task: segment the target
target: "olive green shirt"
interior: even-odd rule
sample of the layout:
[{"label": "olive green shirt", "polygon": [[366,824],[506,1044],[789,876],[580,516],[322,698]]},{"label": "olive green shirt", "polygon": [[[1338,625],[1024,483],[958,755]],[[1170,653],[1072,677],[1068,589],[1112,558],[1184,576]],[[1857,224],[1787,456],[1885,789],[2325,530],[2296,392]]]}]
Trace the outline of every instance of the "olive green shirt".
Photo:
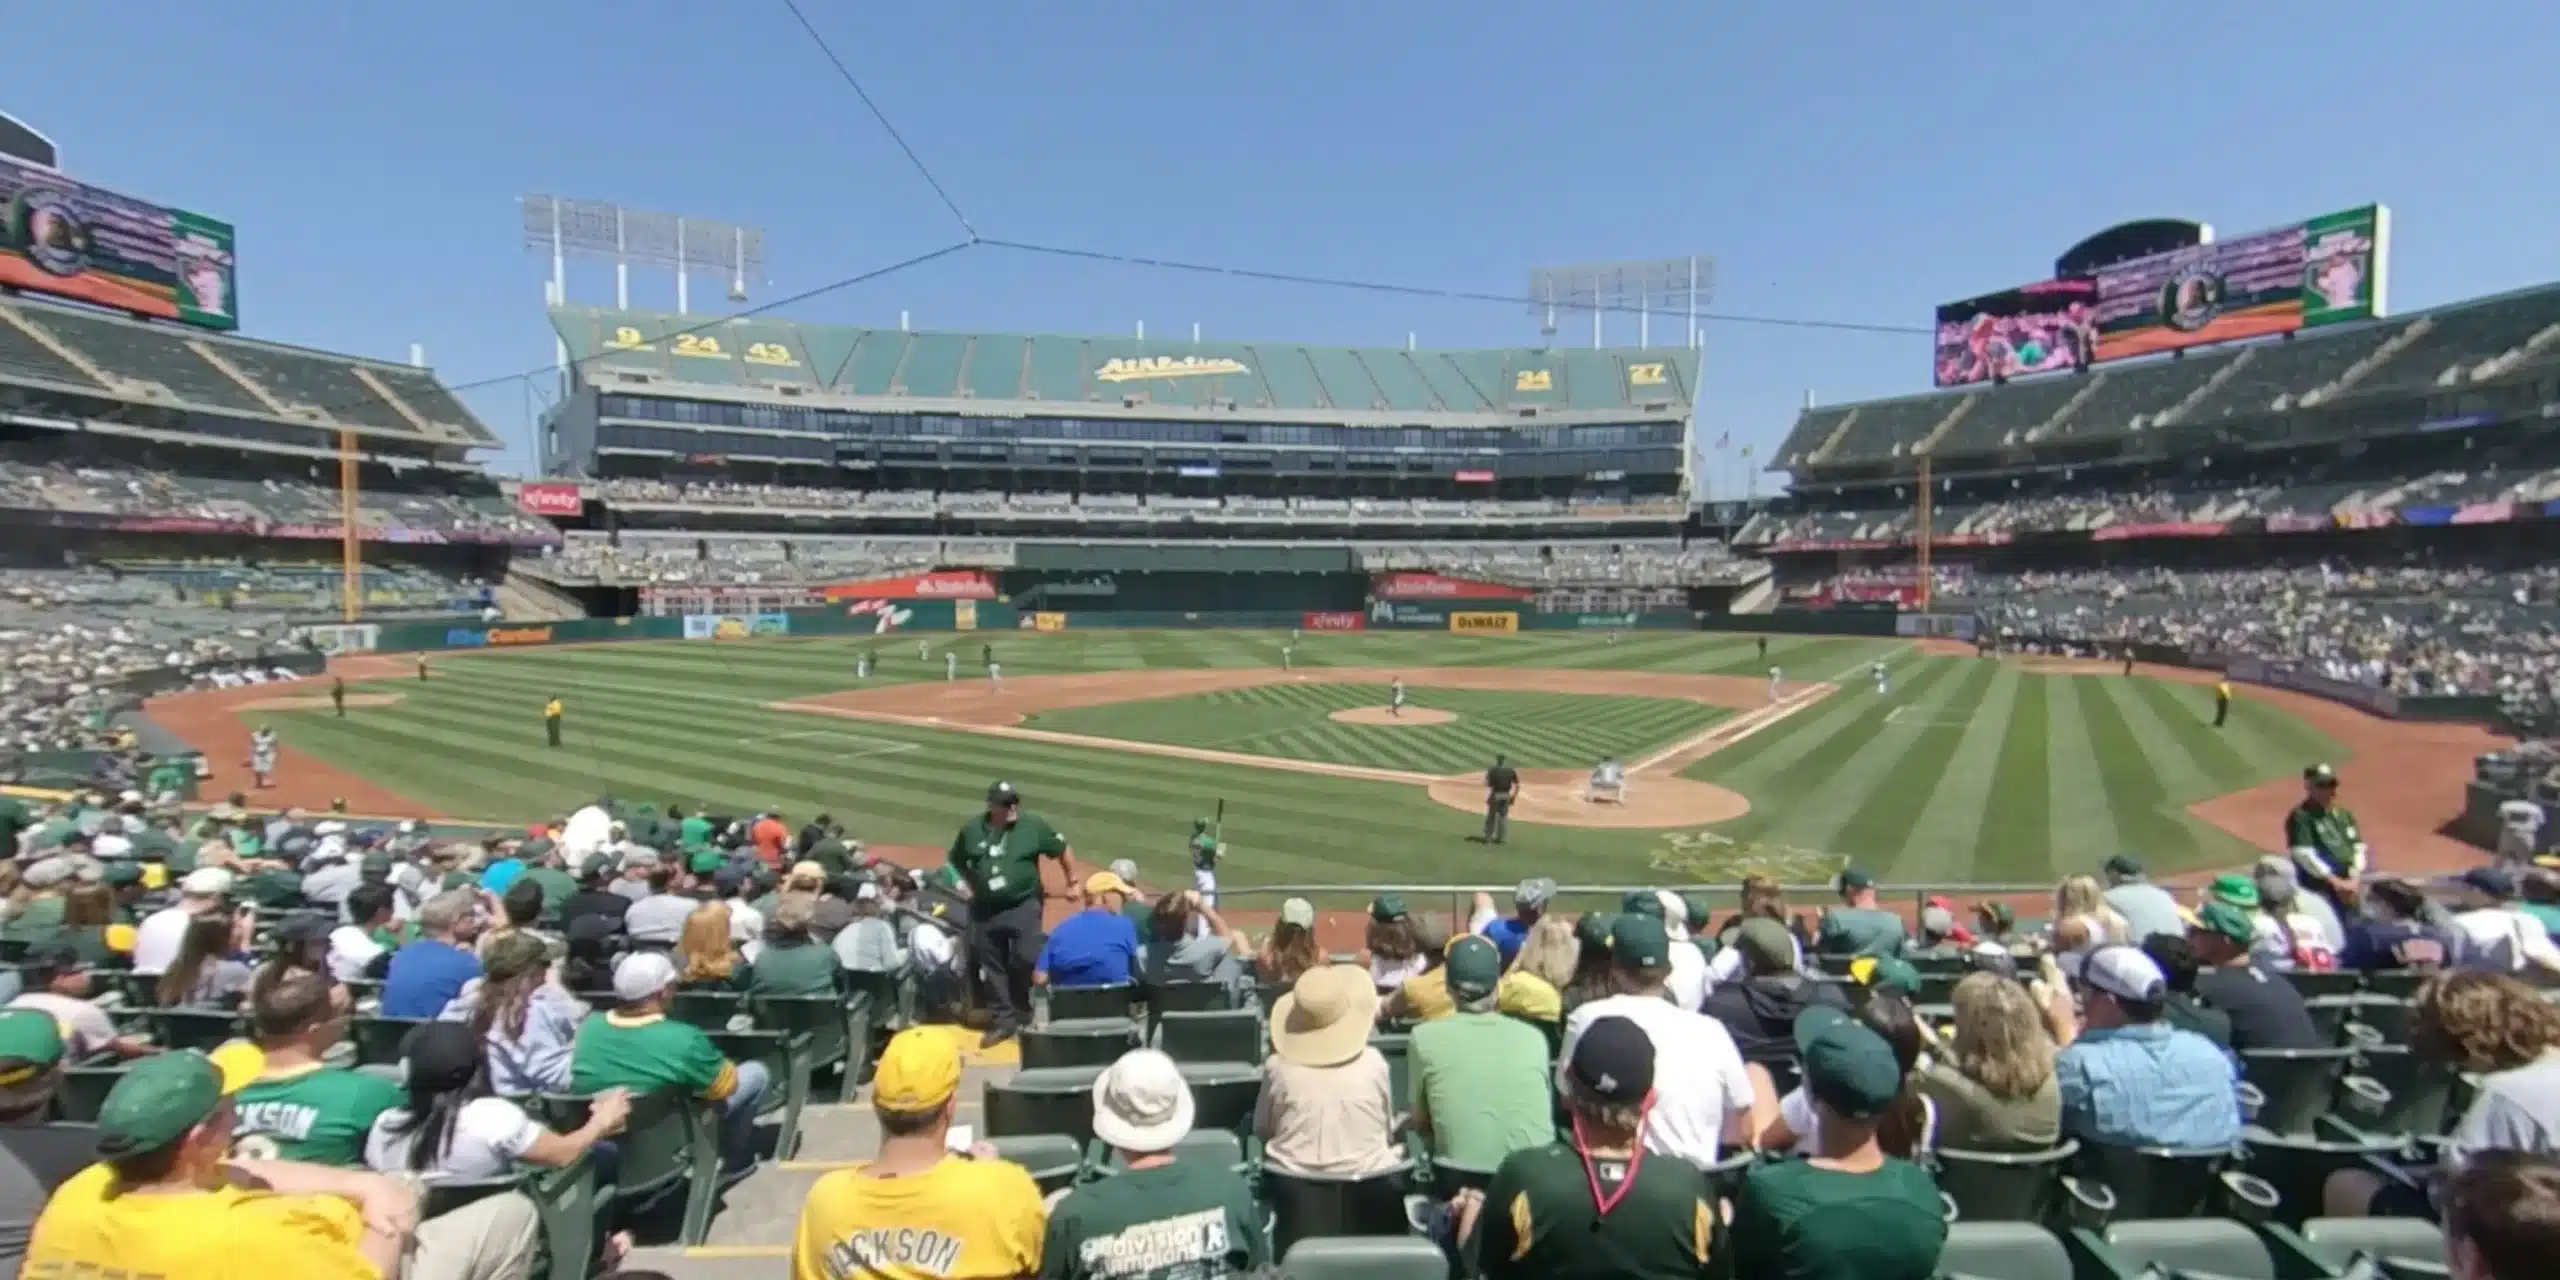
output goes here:
[{"label": "olive green shirt", "polygon": [[1040,816],[1023,811],[1009,827],[997,828],[981,813],[960,829],[947,853],[948,862],[968,883],[975,905],[982,911],[999,910],[1040,898],[1042,891],[1037,863],[1043,858],[1058,859],[1069,850],[1065,837]]}]

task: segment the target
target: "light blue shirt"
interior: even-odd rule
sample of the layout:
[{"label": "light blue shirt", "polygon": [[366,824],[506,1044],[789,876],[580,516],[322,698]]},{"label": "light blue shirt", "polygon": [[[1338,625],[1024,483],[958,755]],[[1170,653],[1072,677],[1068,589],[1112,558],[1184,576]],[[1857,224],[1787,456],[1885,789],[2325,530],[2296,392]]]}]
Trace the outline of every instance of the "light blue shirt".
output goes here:
[{"label": "light blue shirt", "polygon": [[[522,1035],[510,1035],[504,1024],[492,1026],[484,1041],[492,1090],[499,1095],[512,1097],[545,1092],[568,1092],[576,1030],[588,1011],[584,1004],[548,981],[534,990],[527,1002]],[[440,1021],[468,1023],[476,1011],[483,982],[475,978],[459,997],[445,1008]]]},{"label": "light blue shirt", "polygon": [[2237,1069],[2232,1059],[2205,1037],[2160,1023],[2087,1031],[2057,1056],[2056,1073],[2061,1087],[2064,1133],[2074,1138],[2117,1145],[2228,1149],[2238,1141],[2241,1127]]}]

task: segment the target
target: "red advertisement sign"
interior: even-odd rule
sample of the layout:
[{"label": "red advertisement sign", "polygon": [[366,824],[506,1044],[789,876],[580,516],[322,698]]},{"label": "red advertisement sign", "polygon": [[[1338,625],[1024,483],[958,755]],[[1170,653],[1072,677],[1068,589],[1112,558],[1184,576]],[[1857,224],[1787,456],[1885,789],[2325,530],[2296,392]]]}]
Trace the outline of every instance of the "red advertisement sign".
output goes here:
[{"label": "red advertisement sign", "polygon": [[1307,612],[1303,618],[1303,629],[1311,631],[1349,632],[1365,630],[1367,620],[1364,613],[1357,611],[1332,611],[1328,612]]},{"label": "red advertisement sign", "polygon": [[823,592],[829,601],[872,599],[901,599],[994,600],[998,594],[991,576],[976,570],[949,570],[896,578],[828,585]]},{"label": "red advertisement sign", "polygon": [[1452,477],[1455,481],[1461,483],[1492,483],[1495,478],[1493,471],[1486,469],[1457,470]]},{"label": "red advertisement sign", "polygon": [[1418,572],[1390,572],[1375,575],[1372,594],[1377,598],[1391,600],[1452,599],[1528,601],[1534,594],[1525,588]]},{"label": "red advertisement sign", "polygon": [[577,483],[527,482],[519,486],[518,501],[520,509],[529,514],[544,516],[577,516],[583,511],[583,493]]},{"label": "red advertisement sign", "polygon": [[2229,528],[2225,522],[2159,522],[2104,526],[2091,533],[2091,541],[2111,541],[2150,538],[2194,538],[2222,536]]}]

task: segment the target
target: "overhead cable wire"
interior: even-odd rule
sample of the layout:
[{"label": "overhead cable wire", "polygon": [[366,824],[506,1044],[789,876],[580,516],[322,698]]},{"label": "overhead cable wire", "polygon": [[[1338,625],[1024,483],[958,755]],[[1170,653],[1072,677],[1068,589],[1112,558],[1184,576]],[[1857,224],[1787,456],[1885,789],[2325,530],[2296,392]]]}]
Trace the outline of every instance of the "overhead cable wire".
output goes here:
[{"label": "overhead cable wire", "polygon": [[809,19],[796,0],[782,0],[784,6],[889,138],[896,144],[912,167],[972,241],[979,239],[979,233],[942,183],[870,94],[860,80]]}]

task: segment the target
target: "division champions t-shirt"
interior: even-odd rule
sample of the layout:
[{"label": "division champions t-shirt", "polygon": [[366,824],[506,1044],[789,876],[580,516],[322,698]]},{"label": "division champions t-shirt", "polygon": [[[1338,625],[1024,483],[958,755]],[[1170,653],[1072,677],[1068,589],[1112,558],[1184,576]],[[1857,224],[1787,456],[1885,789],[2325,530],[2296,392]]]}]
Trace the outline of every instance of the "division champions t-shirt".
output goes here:
[{"label": "division champions t-shirt", "polygon": [[1060,1201],[1049,1223],[1040,1275],[1046,1280],[1209,1280],[1248,1273],[1269,1264],[1269,1249],[1248,1186],[1231,1170],[1187,1160],[1154,1168],[1125,1172],[1084,1184]]}]

